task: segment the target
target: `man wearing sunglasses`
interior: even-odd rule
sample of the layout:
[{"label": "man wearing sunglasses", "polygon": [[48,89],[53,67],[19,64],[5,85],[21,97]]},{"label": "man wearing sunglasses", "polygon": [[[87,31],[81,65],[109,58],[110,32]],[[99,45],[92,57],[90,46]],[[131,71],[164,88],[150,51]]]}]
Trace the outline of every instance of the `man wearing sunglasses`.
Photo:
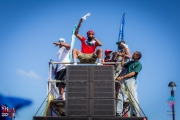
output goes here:
[{"label": "man wearing sunglasses", "polygon": [[73,57],[74,65],[77,65],[77,58],[79,59],[81,63],[95,63],[97,58],[98,58],[98,65],[100,65],[100,63],[102,60],[102,49],[100,48],[96,50],[96,47],[101,46],[102,46],[102,44],[98,39],[94,37],[94,31],[90,30],[87,32],[87,39],[79,34],[78,32],[80,27],[83,20],[82,18],[81,18],[75,32],[76,37],[81,41],[81,51],[77,50],[78,49],[73,49],[72,55]]}]

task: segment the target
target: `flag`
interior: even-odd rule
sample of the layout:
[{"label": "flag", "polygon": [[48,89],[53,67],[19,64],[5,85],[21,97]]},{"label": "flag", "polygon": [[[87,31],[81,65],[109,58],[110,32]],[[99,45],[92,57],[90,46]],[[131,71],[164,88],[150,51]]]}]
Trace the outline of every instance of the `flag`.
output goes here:
[{"label": "flag", "polygon": [[[1,115],[0,116],[0,120],[12,120],[12,117],[15,118],[15,110],[17,114],[17,111],[19,111],[19,109],[24,108],[22,107],[28,106],[32,104],[32,101],[31,100],[18,97],[6,96],[5,96],[1,94],[0,95],[0,111]],[[2,116],[5,114],[7,116]]]},{"label": "flag", "polygon": [[71,63],[72,61],[72,49],[74,48],[75,40],[75,35],[74,34],[77,27],[78,23],[73,27],[71,39],[71,46],[69,54],[69,59]]},{"label": "flag", "polygon": [[120,27],[119,31],[118,42],[115,43],[118,44],[119,44],[120,41],[124,39],[124,31],[125,17],[125,13],[124,13],[121,20]]}]

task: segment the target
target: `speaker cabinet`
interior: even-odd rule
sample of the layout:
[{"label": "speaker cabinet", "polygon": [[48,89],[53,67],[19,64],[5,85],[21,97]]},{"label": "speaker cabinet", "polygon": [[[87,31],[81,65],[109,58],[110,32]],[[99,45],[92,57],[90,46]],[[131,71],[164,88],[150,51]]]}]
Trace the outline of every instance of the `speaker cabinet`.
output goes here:
[{"label": "speaker cabinet", "polygon": [[92,91],[91,89],[92,93],[92,98],[98,98],[111,99],[115,98],[115,91],[114,93],[115,89],[115,83],[114,82],[104,81],[95,81],[97,82],[93,82],[92,85]]},{"label": "speaker cabinet", "polygon": [[66,85],[66,98],[89,98],[89,82],[67,82]]},{"label": "speaker cabinet", "polygon": [[66,73],[67,73],[66,77],[67,75],[66,80],[68,82],[77,82],[75,81],[80,82],[85,82],[89,80],[89,75],[90,77],[89,72],[89,66],[77,66],[79,65],[74,66],[70,65],[71,66],[67,66],[67,70]]},{"label": "speaker cabinet", "polygon": [[66,99],[66,113],[65,111],[66,115],[67,116],[89,116],[89,99],[82,99],[78,98],[80,99]]},{"label": "speaker cabinet", "polygon": [[115,110],[116,106],[115,108],[115,99],[93,99],[91,100],[92,104],[91,102],[92,106],[90,107],[92,107],[91,112],[92,112],[92,116],[115,116],[116,111]]},{"label": "speaker cabinet", "polygon": [[95,81],[93,82],[98,81],[109,81],[114,82],[114,66],[110,65],[108,66],[93,66],[92,74],[94,75],[92,75],[93,77],[92,81]]}]

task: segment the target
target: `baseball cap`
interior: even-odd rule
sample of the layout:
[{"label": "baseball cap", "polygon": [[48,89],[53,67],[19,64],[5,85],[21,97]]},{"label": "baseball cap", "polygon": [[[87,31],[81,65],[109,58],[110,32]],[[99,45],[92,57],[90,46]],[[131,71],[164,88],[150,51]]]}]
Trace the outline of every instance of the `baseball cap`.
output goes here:
[{"label": "baseball cap", "polygon": [[93,30],[90,30],[86,33],[88,34],[92,33],[90,34],[95,34]]},{"label": "baseball cap", "polygon": [[122,40],[115,43],[118,45],[120,44],[118,43],[126,43],[124,42],[126,41]]},{"label": "baseball cap", "polygon": [[110,49],[106,49],[105,51],[105,55],[107,53],[111,53],[112,51]]},{"label": "baseball cap", "polygon": [[66,42],[64,38],[60,38],[59,41],[60,42]]}]

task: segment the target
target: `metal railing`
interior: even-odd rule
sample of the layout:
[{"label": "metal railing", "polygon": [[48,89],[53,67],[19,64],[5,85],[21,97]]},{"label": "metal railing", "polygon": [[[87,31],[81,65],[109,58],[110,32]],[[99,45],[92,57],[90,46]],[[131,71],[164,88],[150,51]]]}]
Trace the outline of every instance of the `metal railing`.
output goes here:
[{"label": "metal railing", "polygon": [[[75,63],[71,62],[55,62],[51,59],[49,63],[49,77],[47,83],[48,81],[48,91],[47,89],[49,95],[49,93],[51,92],[52,88],[52,83],[56,83],[57,82],[61,83],[65,83],[65,81],[52,79],[52,69],[54,64],[63,64],[72,65]],[[108,65],[106,64],[112,64],[110,65],[114,64],[112,65],[117,64],[115,65],[120,64],[122,63],[120,62],[101,62],[102,66],[104,64]],[[98,63],[97,62],[93,64],[83,63],[78,62],[77,65],[97,65]],[[56,93],[58,93],[57,90]],[[48,95],[48,100],[49,98],[49,97]],[[118,82],[117,80],[116,82]],[[54,87],[55,89],[55,86]]]}]

